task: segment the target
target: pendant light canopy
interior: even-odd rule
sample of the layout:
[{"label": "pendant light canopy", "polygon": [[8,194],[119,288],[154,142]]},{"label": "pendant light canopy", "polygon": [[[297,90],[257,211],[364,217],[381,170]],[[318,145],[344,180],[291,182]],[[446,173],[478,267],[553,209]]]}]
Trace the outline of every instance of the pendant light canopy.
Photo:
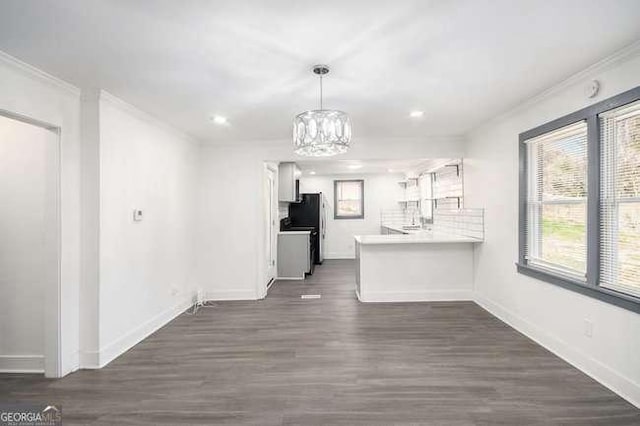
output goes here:
[{"label": "pendant light canopy", "polygon": [[351,138],[351,121],[348,115],[341,111],[323,109],[322,77],[330,71],[326,65],[317,65],[312,68],[314,73],[320,77],[320,109],[306,111],[297,115],[294,119],[293,126],[293,132],[294,150],[296,154],[307,156],[329,156],[344,153],[349,149]]}]

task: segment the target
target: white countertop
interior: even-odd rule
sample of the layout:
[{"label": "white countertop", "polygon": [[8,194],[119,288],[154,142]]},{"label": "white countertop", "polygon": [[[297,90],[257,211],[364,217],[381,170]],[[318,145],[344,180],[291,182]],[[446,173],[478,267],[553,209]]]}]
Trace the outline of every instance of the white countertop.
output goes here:
[{"label": "white countertop", "polygon": [[279,231],[278,234],[281,235],[302,235],[309,234],[312,232],[309,230],[305,230],[307,231]]},{"label": "white countertop", "polygon": [[460,236],[448,234],[429,232],[431,231],[417,231],[410,234],[380,235],[369,235],[355,236],[355,240],[359,243],[365,245],[401,244],[421,244],[444,243],[473,243],[482,242],[482,240],[477,238]]}]

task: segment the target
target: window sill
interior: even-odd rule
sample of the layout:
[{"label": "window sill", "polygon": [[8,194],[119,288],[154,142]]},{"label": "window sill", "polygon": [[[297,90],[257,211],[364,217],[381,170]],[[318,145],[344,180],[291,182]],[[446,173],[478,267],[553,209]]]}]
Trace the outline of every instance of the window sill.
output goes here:
[{"label": "window sill", "polygon": [[640,314],[640,298],[638,298],[601,287],[590,285],[580,281],[557,275],[545,270],[527,265],[516,263],[517,272],[524,275],[559,286],[602,301]]}]

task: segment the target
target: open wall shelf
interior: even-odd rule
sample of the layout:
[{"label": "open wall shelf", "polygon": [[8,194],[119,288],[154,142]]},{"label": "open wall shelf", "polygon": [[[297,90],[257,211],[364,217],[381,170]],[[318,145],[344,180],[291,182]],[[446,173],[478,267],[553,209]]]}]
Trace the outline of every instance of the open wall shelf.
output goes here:
[{"label": "open wall shelf", "polygon": [[438,204],[440,201],[441,205],[444,201],[455,200],[458,209],[462,208],[462,196],[445,196],[447,197],[436,198],[432,201],[434,201],[434,207],[438,209]]}]

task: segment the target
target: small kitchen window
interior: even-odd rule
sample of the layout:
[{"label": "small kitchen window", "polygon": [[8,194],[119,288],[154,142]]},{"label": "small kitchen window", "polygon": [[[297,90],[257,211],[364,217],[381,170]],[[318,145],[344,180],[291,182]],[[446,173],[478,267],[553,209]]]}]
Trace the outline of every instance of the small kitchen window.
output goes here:
[{"label": "small kitchen window", "polygon": [[334,180],[334,219],[364,219],[364,180]]}]

